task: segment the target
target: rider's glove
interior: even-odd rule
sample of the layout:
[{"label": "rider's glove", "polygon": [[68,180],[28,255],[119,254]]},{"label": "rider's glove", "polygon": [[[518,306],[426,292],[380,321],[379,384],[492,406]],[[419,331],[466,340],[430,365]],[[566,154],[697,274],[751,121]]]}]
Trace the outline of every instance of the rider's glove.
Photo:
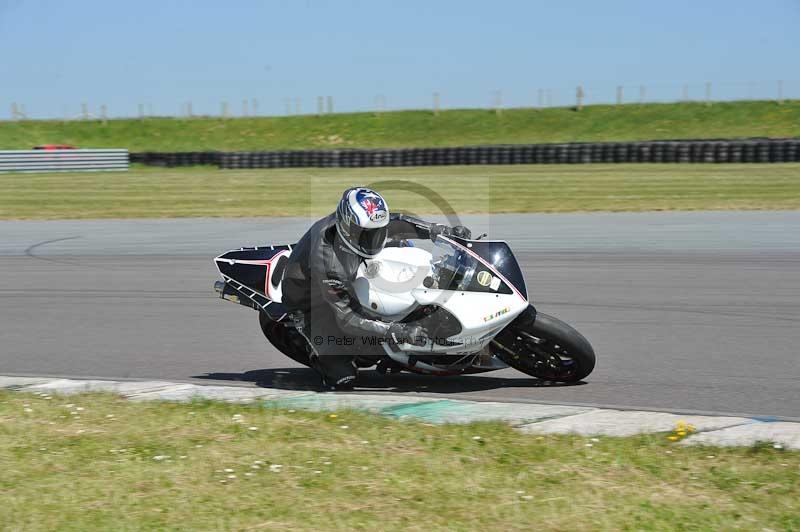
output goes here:
[{"label": "rider's glove", "polygon": [[431,241],[435,242],[440,235],[447,236],[451,236],[451,228],[445,225],[433,223],[430,228],[430,237]]},{"label": "rider's glove", "polygon": [[472,235],[471,230],[466,227],[462,225],[452,227],[451,234],[454,236],[468,240],[471,239]]},{"label": "rider's glove", "polygon": [[392,323],[389,328],[388,335],[396,344],[407,343],[417,346],[421,346],[425,345],[427,335],[423,327],[418,325],[402,323]]},{"label": "rider's glove", "polygon": [[459,225],[452,227],[435,223],[431,225],[430,231],[431,239],[434,243],[439,235],[448,236],[454,236],[465,239],[471,239],[471,231],[466,227],[462,225]]}]

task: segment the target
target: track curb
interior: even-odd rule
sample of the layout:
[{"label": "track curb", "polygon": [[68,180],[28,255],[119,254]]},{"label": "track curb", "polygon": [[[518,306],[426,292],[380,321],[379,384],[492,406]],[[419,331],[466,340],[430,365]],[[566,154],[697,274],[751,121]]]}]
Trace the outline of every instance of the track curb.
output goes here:
[{"label": "track curb", "polygon": [[565,434],[622,436],[673,431],[679,423],[692,424],[697,430],[679,442],[684,445],[700,444],[718,446],[750,446],[760,443],[769,443],[778,448],[800,450],[800,423],[760,418],[728,416],[684,415],[662,412],[610,409],[593,407],[527,403],[490,402],[369,394],[330,393],[221,385],[203,385],[165,381],[126,381],[0,376],[0,389],[32,393],[51,393],[64,395],[89,392],[113,392],[132,400],[188,401],[194,399],[202,399],[241,403],[261,401],[270,406],[318,411],[345,409],[365,410],[400,419],[411,418],[433,423],[467,423],[479,421],[499,421],[508,423],[522,432],[532,434]]}]

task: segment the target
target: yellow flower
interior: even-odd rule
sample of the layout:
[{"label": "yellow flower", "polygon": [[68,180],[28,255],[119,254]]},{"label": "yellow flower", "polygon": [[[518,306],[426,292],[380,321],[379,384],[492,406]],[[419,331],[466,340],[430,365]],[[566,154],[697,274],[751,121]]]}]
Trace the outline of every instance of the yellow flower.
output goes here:
[{"label": "yellow flower", "polygon": [[329,418],[336,418],[339,416],[336,414],[331,414],[330,413]]},{"label": "yellow flower", "polygon": [[683,430],[681,430],[677,432],[677,434],[678,436],[683,437],[687,435],[687,432]]},{"label": "yellow flower", "polygon": [[677,441],[678,439],[678,437],[674,435],[671,435],[667,437],[670,441]]}]

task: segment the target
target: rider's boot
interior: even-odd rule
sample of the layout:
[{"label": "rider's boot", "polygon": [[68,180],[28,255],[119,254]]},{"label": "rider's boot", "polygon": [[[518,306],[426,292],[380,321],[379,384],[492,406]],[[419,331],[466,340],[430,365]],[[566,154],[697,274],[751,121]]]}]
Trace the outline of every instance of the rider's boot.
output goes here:
[{"label": "rider's boot", "polygon": [[353,389],[358,373],[357,367],[352,356],[336,355],[318,355],[312,359],[314,369],[318,371],[322,377],[323,385],[326,389],[339,391]]}]

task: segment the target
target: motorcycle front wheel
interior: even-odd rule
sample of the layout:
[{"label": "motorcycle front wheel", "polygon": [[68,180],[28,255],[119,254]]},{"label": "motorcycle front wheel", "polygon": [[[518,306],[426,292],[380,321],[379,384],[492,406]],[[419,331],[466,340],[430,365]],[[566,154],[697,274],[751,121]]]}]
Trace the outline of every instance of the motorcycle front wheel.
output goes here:
[{"label": "motorcycle front wheel", "polygon": [[494,354],[504,362],[515,369],[542,380],[558,382],[578,382],[590,374],[595,366],[595,354],[591,345],[578,331],[559,319],[542,313],[535,313],[535,319],[510,324],[508,331],[503,331],[491,344]]}]

